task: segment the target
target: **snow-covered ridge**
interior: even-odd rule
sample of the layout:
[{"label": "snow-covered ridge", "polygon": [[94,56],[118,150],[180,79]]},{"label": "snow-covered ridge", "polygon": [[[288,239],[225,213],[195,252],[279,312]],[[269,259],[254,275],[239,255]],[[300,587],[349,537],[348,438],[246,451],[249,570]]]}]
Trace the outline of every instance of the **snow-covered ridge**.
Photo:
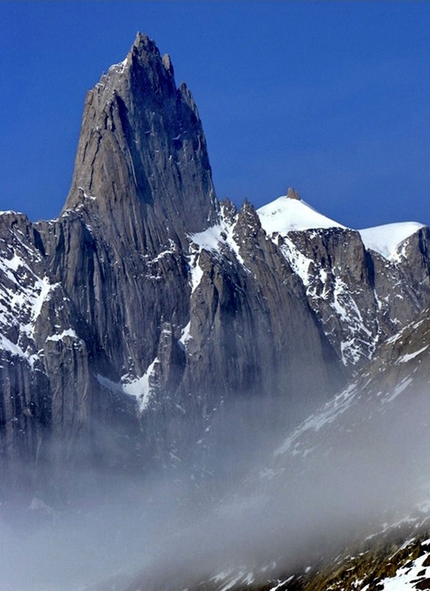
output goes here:
[{"label": "snow-covered ridge", "polygon": [[395,259],[398,255],[398,249],[402,242],[425,226],[417,222],[401,222],[383,225],[365,229],[359,230],[360,235],[366,249],[375,251],[384,257],[390,260]]},{"label": "snow-covered ridge", "polygon": [[[358,231],[348,228],[321,214],[302,200],[292,188],[286,196],[282,196],[257,210],[261,225],[268,238],[277,245],[294,273],[301,279],[311,306],[320,317],[325,318],[323,329],[328,339],[338,347],[338,340],[341,339],[339,353],[344,365],[356,365],[363,359],[371,357],[381,337],[381,332],[378,323],[378,310],[369,315],[363,307],[363,298],[367,298],[367,306],[388,306],[389,295],[381,303],[378,294],[370,295],[358,286],[356,291],[350,289],[348,270],[337,268],[327,269],[316,252],[309,248],[309,241],[321,234],[320,230],[334,229],[341,232],[346,231],[349,236],[345,236],[346,243],[352,240],[359,244],[358,238],[361,237],[365,248],[377,252],[395,266],[403,261],[406,255],[406,240],[425,226],[415,222],[396,223]],[[200,265],[200,254],[205,250],[221,256],[228,250],[234,255],[245,271],[249,271],[246,261],[241,257],[241,232],[235,232],[239,214],[230,214],[222,206],[218,223],[202,232],[190,236],[190,247],[189,264],[191,293],[195,292],[205,275]],[[188,329],[185,337],[183,344],[191,337]],[[307,232],[305,237],[296,236],[301,232]],[[338,321],[331,321],[334,316]]]},{"label": "snow-covered ridge", "polygon": [[26,215],[22,212],[17,211],[13,210],[0,210],[0,216],[7,215],[5,216],[13,215],[24,216]]},{"label": "snow-covered ridge", "polygon": [[[257,212],[262,226],[268,236],[274,238],[278,235],[285,237],[291,232],[334,228],[351,229],[325,216],[304,201],[298,198],[292,198],[288,196],[282,196],[259,208]],[[398,249],[405,240],[425,226],[418,222],[399,222],[358,230],[366,250],[372,250],[389,260],[396,260],[401,254]],[[228,223],[221,211],[221,223],[209,228],[203,232],[190,236],[193,243],[201,249],[219,251],[221,245],[225,244],[232,249],[240,261],[239,246],[233,238],[234,226]]]},{"label": "snow-covered ridge", "polygon": [[262,207],[257,210],[262,226],[269,236],[276,232],[283,235],[291,231],[301,231],[320,228],[329,228],[333,227],[344,228],[346,227],[333,220],[319,213],[304,201],[299,199],[293,199],[287,196],[282,196],[272,202]]},{"label": "snow-covered ridge", "polygon": [[[272,237],[275,233],[284,236],[292,231],[303,231],[315,229],[341,228],[346,229],[343,225],[321,214],[301,199],[294,199],[287,196],[282,196],[257,210],[262,226],[268,235]],[[391,260],[396,259],[399,255],[398,250],[403,241],[425,226],[417,222],[399,222],[358,230],[365,247],[380,254],[385,258]]]}]

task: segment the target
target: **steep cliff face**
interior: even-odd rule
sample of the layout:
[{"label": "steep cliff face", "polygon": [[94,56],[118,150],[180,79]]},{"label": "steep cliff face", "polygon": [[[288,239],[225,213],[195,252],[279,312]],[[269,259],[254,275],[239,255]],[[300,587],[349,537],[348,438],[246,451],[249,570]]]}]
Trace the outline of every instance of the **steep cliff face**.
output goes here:
[{"label": "steep cliff face", "polygon": [[217,207],[203,132],[194,101],[184,84],[176,88],[170,58],[162,57],[152,41],[139,34],[124,62],[111,68],[87,95],[73,181],[49,254],[58,277],[100,339],[101,345],[123,374],[142,375],[155,357],[161,332],[160,318],[180,326],[185,322],[187,304],[183,295],[188,291],[187,262],[184,256],[188,233],[202,230],[215,221]]},{"label": "steep cliff face", "polygon": [[196,106],[190,92],[183,83],[178,89],[175,84],[173,67],[167,55],[162,58],[154,43],[147,36],[138,34],[130,52],[122,63],[112,66],[86,98],[82,126],[71,189],[65,205],[65,211],[83,208],[93,223],[99,220],[101,225],[122,237],[128,248],[132,247],[150,254],[158,254],[163,247],[169,247],[169,238],[184,246],[186,233],[200,230],[213,223],[216,217],[216,203],[205,139]]},{"label": "steep cliff face", "polygon": [[430,260],[428,255],[429,229],[417,223],[392,224],[360,231],[346,228],[322,216],[297,199],[282,197],[259,210],[263,225],[272,241],[276,244],[301,280],[310,306],[315,313],[325,334],[345,366],[356,369],[371,359],[378,345],[414,318],[430,301],[429,281],[430,273]]},{"label": "steep cliff face", "polygon": [[[229,407],[265,398],[266,417],[243,417],[244,425],[265,420],[268,425],[293,425],[333,393],[360,364],[371,357],[377,343],[394,332],[430,302],[428,232],[424,227],[408,234],[390,259],[366,247],[359,233],[305,211],[306,226],[273,223],[273,203],[258,212],[246,201],[239,211],[231,202],[219,203],[215,196],[205,139],[195,103],[185,85],[176,86],[170,57],[161,55],[152,41],[139,34],[124,62],[114,65],[87,96],[73,179],[65,207],[57,220],[32,224],[22,214],[4,213],[0,216],[0,260],[2,385],[0,408],[3,487],[13,480],[20,457],[30,484],[42,465],[57,467],[82,463],[143,469],[152,463],[168,464],[186,456],[191,449],[217,448],[217,436],[211,428]],[[300,209],[304,205],[293,190],[281,201]]]},{"label": "steep cliff face", "polygon": [[10,212],[0,215],[1,250],[0,279],[1,369],[0,426],[1,454],[1,494],[7,496],[12,491],[44,490],[51,495],[51,481],[57,470],[62,472],[57,483],[66,478],[67,471],[78,464],[84,469],[90,467],[103,450],[103,430],[99,426],[104,425],[111,430],[110,437],[117,433],[114,409],[128,410],[128,437],[133,437],[134,404],[125,397],[109,392],[102,395],[96,377],[99,371],[109,372],[109,363],[84,318],[48,265],[47,254],[42,236],[45,225],[50,231],[55,224],[41,224],[42,233],[24,215]]}]

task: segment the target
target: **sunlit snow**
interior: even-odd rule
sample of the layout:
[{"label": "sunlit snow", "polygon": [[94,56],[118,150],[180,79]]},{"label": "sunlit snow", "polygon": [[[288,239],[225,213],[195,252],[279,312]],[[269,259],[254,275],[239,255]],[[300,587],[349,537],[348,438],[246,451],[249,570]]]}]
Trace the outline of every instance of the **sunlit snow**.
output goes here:
[{"label": "sunlit snow", "polygon": [[380,254],[385,258],[392,259],[396,257],[398,248],[404,240],[425,226],[417,222],[400,222],[359,230],[360,235],[366,248],[374,251]]},{"label": "sunlit snow", "polygon": [[[411,589],[428,589],[429,579],[422,575],[427,571],[423,563],[428,563],[429,554],[428,552],[398,570],[393,577],[383,579],[380,583],[385,591],[407,591]],[[426,580],[427,586],[416,586],[417,582],[424,579]],[[425,545],[429,544],[430,540],[428,540],[422,544]]]},{"label": "sunlit snow", "polygon": [[262,226],[268,235],[270,235],[276,232],[282,235],[292,231],[300,231],[319,228],[329,228],[334,227],[345,228],[341,224],[328,218],[318,212],[302,200],[292,199],[286,196],[282,196],[274,201],[262,207],[257,210]]},{"label": "sunlit snow", "polygon": [[62,333],[49,336],[46,340],[49,341],[58,341],[62,340],[67,337],[80,340],[74,329],[70,328],[69,329],[62,331]]},{"label": "sunlit snow", "polygon": [[156,358],[148,367],[145,373],[140,377],[133,376],[129,374],[122,375],[120,382],[115,382],[99,374],[95,376],[100,385],[104,388],[113,392],[124,393],[136,398],[141,412],[146,408],[150,400],[152,394],[151,383],[151,379],[153,375],[156,364],[159,363],[158,358]]},{"label": "sunlit snow", "polygon": [[[290,198],[286,196],[282,196],[257,210],[262,226],[268,235],[279,234],[284,235],[292,231],[303,231],[320,228],[326,229],[335,227],[347,229],[343,225],[321,214],[304,201]],[[397,255],[397,249],[405,239],[425,226],[419,222],[400,222],[359,230],[362,239],[366,249],[370,249],[380,254],[390,260]]]}]

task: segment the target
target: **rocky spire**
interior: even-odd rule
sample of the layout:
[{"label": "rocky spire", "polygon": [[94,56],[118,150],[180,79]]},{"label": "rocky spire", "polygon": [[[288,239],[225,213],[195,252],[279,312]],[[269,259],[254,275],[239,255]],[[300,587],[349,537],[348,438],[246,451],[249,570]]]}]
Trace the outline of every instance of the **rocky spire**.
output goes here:
[{"label": "rocky spire", "polygon": [[186,233],[200,231],[216,220],[216,202],[205,138],[198,113],[190,92],[184,84],[176,87],[173,67],[169,56],[162,57],[154,42],[139,32],[124,62],[112,66],[95,87],[87,93],[72,185],[64,209],[91,212],[106,226],[106,221],[113,221],[116,232],[138,238],[138,248],[151,248],[166,241],[166,232],[172,240],[182,242]]},{"label": "rocky spire", "polygon": [[301,200],[299,193],[293,188],[291,187],[289,187],[287,191],[287,198],[297,200]]}]

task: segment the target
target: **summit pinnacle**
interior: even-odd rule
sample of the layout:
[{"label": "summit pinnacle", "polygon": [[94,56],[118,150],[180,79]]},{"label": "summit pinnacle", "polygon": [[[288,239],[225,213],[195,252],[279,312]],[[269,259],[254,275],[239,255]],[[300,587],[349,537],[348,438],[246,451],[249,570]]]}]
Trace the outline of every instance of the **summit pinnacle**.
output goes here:
[{"label": "summit pinnacle", "polygon": [[157,46],[146,36],[139,33],[125,61],[112,67],[87,94],[72,184],[65,206],[65,211],[69,210],[96,213],[104,226],[103,234],[112,224],[114,233],[131,238],[138,249],[158,251],[158,245],[171,239],[176,243],[185,244],[187,233],[201,231],[217,219],[215,195],[203,129],[190,92],[184,85],[176,88],[171,59],[167,55],[162,58]]},{"label": "summit pinnacle", "polygon": [[295,188],[289,187],[287,193],[287,198],[297,200],[301,200],[299,193],[294,189]]}]

